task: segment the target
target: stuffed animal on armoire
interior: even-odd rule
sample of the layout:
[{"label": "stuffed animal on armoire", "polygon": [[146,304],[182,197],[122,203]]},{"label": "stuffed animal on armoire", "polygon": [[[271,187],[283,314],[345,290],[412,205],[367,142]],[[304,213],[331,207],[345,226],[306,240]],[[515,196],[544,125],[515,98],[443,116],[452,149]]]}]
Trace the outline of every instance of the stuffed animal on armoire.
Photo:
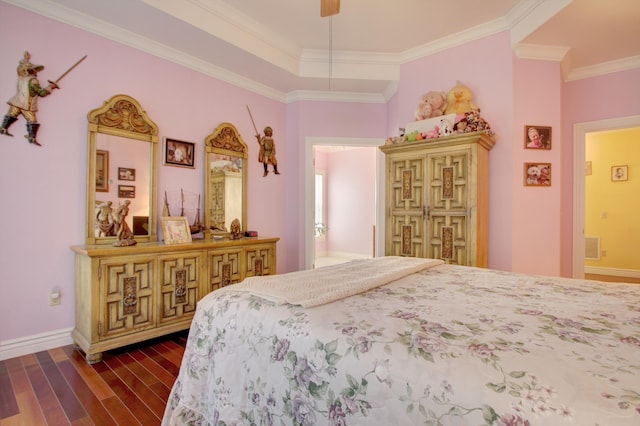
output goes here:
[{"label": "stuffed animal on armoire", "polygon": [[479,109],[473,102],[473,95],[470,89],[465,85],[458,81],[456,85],[448,92],[446,102],[447,102],[444,114],[463,114],[469,111],[479,111]]},{"label": "stuffed animal on armoire", "polygon": [[443,115],[446,107],[446,96],[445,92],[431,91],[422,95],[415,114],[416,121],[422,120]]}]

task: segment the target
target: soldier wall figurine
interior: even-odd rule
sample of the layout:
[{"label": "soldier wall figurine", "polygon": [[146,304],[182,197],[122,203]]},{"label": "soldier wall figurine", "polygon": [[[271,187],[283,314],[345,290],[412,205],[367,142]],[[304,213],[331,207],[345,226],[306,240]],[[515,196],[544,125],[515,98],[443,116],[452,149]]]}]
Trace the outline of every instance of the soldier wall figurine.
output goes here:
[{"label": "soldier wall figurine", "polygon": [[36,138],[37,131],[40,125],[37,121],[36,115],[38,98],[48,96],[52,91],[58,87],[55,83],[51,83],[46,87],[41,87],[37,78],[37,73],[43,70],[45,66],[32,64],[30,61],[30,53],[25,51],[23,59],[21,59],[17,68],[18,79],[17,88],[17,92],[12,98],[7,101],[10,107],[7,113],[4,117],[0,130],[0,134],[13,136],[8,130],[11,125],[17,120],[19,115],[23,116],[27,122],[26,126],[28,134],[24,136],[29,142],[40,146]]},{"label": "soldier wall figurine", "polygon": [[87,57],[86,55],[64,73],[55,81],[48,80],[49,85],[45,87],[41,86],[37,78],[37,73],[44,69],[44,65],[35,65],[30,62],[31,56],[29,52],[25,52],[23,58],[19,62],[17,69],[18,78],[16,94],[7,101],[10,107],[3,119],[0,129],[0,134],[10,136],[14,136],[9,131],[9,127],[22,115],[27,122],[26,126],[27,130],[25,137],[30,143],[41,146],[36,137],[40,124],[38,123],[36,115],[38,98],[48,96],[55,89],[59,88],[57,83]]}]

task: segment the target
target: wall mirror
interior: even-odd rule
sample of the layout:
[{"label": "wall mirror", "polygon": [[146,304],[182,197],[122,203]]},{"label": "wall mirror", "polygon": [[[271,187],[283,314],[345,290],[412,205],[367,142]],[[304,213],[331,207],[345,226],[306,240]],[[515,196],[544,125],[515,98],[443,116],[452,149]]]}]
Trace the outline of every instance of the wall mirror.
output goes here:
[{"label": "wall mirror", "polygon": [[235,218],[240,221],[242,233],[246,230],[247,206],[247,168],[248,148],[235,127],[229,123],[222,123],[205,140],[205,192],[204,203],[205,211],[204,218],[207,235],[229,234],[231,223]]},{"label": "wall mirror", "polygon": [[106,225],[101,227],[99,220],[103,206],[110,204],[114,211],[126,201],[130,201],[130,208],[126,220],[137,242],[157,241],[156,221],[157,173],[158,128],[134,98],[126,95],[115,95],[98,108],[88,113],[88,162],[86,244],[113,244],[117,238]]}]

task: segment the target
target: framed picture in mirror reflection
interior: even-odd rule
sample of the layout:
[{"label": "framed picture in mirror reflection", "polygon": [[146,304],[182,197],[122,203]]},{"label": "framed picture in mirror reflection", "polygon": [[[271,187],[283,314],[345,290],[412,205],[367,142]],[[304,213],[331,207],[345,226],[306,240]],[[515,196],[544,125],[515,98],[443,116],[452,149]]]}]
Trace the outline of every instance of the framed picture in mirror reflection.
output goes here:
[{"label": "framed picture in mirror reflection", "polygon": [[169,138],[165,138],[165,164],[168,165],[195,168],[195,144],[190,142],[181,141]]},{"label": "framed picture in mirror reflection", "polygon": [[103,150],[96,150],[96,192],[109,192],[109,151]]}]

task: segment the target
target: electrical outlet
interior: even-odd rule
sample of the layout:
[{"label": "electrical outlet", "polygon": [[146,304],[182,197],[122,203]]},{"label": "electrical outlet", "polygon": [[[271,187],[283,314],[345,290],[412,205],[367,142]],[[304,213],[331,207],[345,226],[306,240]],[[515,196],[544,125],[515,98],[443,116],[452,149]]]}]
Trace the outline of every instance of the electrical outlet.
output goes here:
[{"label": "electrical outlet", "polygon": [[61,303],[61,294],[59,288],[56,287],[51,290],[49,297],[50,299],[50,306],[60,305]]},{"label": "electrical outlet", "polygon": [[607,256],[607,252],[606,250],[602,250],[601,253],[601,257],[605,257]]}]

